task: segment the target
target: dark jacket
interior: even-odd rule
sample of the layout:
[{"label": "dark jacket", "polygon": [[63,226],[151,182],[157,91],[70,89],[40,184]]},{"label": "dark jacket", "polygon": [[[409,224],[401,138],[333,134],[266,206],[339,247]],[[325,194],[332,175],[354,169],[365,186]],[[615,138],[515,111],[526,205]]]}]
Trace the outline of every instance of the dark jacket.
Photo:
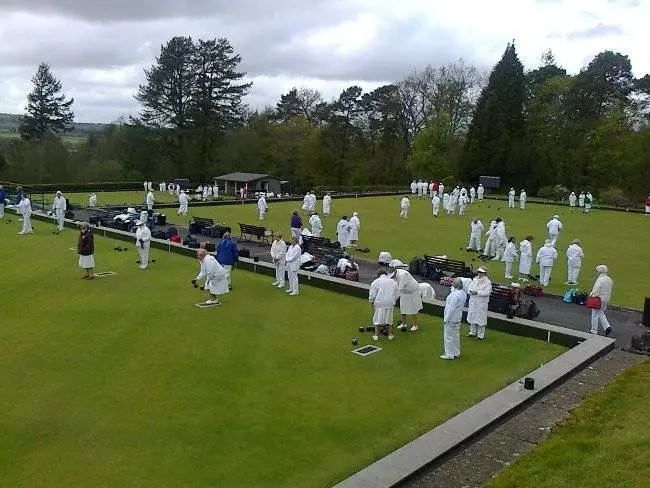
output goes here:
[{"label": "dark jacket", "polygon": [[6,198],[6,192],[4,188],[2,189],[0,189],[0,204],[4,204],[3,205],[7,202],[5,202]]},{"label": "dark jacket", "polygon": [[220,264],[225,265],[232,265],[238,261],[239,255],[239,251],[235,243],[232,239],[228,238],[222,240],[219,244],[216,251],[217,255],[217,260]]},{"label": "dark jacket", "polygon": [[94,254],[94,236],[91,230],[90,229],[81,232],[79,236],[77,249],[79,254],[85,256],[89,256]]},{"label": "dark jacket", "polygon": [[292,215],[291,218],[290,223],[290,227],[293,228],[302,228],[302,220],[300,216],[298,215]]}]

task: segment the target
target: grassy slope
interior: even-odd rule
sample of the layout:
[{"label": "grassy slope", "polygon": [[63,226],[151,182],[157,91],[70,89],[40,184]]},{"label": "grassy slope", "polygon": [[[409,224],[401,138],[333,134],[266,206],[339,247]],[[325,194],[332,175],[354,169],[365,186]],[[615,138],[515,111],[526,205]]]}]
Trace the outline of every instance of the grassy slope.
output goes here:
[{"label": "grassy slope", "polygon": [[381,342],[385,350],[371,358],[360,359],[350,353],[350,340],[370,316],[365,301],[306,287],[298,299],[271,288],[268,278],[243,272],[234,272],[235,289],[220,308],[201,310],[192,305],[202,296],[187,283],[197,271],[196,261],[155,251],[159,260],[147,273],[136,269],[134,246],[124,253],[113,252],[114,241],[97,239],[97,270],[115,270],[119,275],[90,282],[80,280],[75,251],[76,233],[70,230],[57,237],[46,232],[49,227],[37,222],[35,236],[17,237],[15,223],[0,225],[0,259],[3,264],[0,379],[0,486],[56,487],[225,486],[328,486],[557,355],[563,348],[494,332],[485,344],[463,340],[463,361],[440,362],[440,320],[426,317],[418,334],[400,334],[395,343]]},{"label": "grassy slope", "polygon": [[647,420],[650,401],[650,391],[647,386],[650,381],[650,362],[647,361],[630,369],[602,391],[593,395],[581,406],[575,410],[567,421],[553,432],[548,439],[501,474],[489,484],[489,488],[569,488],[577,486],[617,488],[647,488],[650,478],[650,464],[648,460],[650,449],[650,437]]}]

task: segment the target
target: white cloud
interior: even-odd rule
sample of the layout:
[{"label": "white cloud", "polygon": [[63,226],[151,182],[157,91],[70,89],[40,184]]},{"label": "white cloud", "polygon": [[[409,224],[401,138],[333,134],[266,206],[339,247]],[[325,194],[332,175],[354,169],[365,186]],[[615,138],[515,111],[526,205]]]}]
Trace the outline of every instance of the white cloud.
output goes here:
[{"label": "white cloud", "polygon": [[411,69],[451,62],[461,58],[488,71],[500,57],[507,43],[514,39],[525,67],[535,68],[542,52],[551,47],[558,62],[571,72],[577,72],[599,52],[608,48],[630,56],[637,77],[650,72],[650,59],[646,53],[646,22],[650,15],[650,2],[599,0],[459,0],[452,2],[425,0],[301,0],[240,0],[232,3],[213,0],[120,0],[92,2],[85,0],[1,0],[0,7],[0,111],[21,113],[31,77],[39,61],[50,61],[68,96],[74,96],[78,121],[109,121],[138,110],[133,97],[144,77],[143,69],[151,65],[161,46],[174,35],[191,35],[195,37],[227,37],[243,59],[242,68],[255,83],[247,102],[256,107],[275,104],[280,95],[295,85],[321,89],[330,99],[352,83],[367,89],[404,77]]}]

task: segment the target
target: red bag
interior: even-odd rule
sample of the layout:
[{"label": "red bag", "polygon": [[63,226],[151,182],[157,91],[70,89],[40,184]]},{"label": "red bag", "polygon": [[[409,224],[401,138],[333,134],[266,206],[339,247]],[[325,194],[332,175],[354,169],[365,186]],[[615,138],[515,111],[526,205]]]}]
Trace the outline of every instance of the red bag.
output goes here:
[{"label": "red bag", "polygon": [[587,308],[592,309],[601,309],[602,305],[602,303],[600,297],[596,296],[591,296],[586,300],[585,305]]},{"label": "red bag", "polygon": [[530,296],[539,297],[543,296],[543,289],[541,285],[535,284],[524,286],[523,293]]}]

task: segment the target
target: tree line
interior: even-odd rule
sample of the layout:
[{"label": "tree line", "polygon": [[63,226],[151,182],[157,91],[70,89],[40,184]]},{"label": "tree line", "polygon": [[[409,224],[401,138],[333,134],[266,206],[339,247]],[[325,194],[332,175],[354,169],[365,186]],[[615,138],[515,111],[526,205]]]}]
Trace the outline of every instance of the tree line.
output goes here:
[{"label": "tree line", "polygon": [[529,194],[552,193],[563,187],[637,199],[646,196],[650,183],[650,75],[635,79],[628,56],[610,51],[599,52],[582,71],[572,76],[557,64],[551,51],[543,54],[539,67],[526,72],[511,42],[489,76],[461,60],[444,66],[427,66],[409,73],[402,79],[365,93],[358,85],[345,88],[336,99],[326,100],[318,90],[297,87],[282,95],[274,106],[251,111],[243,102],[252,85],[239,68],[241,59],[227,39],[196,40],[181,35],[164,44],[135,95],[140,112],[90,135],[85,143],[70,149],[61,138],[73,123],[72,100],[66,99],[48,64],[39,65],[28,100],[19,141],[0,141],[0,178],[32,183],[187,178],[199,182],[232,171],[268,173],[296,183],[296,188],[403,185],[415,178],[443,180],[446,184],[475,184],[481,175],[501,176],[503,187],[525,188]]}]

